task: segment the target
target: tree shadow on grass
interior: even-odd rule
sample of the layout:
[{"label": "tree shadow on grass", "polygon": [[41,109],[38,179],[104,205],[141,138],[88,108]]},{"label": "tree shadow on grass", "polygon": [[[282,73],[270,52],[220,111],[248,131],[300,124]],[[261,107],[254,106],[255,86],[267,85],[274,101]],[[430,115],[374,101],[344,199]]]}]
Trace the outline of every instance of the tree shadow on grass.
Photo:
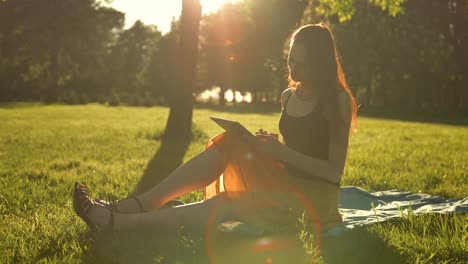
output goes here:
[{"label": "tree shadow on grass", "polygon": [[468,126],[468,120],[467,113],[462,111],[432,111],[418,112],[414,111],[412,112],[390,108],[383,109],[379,108],[375,108],[367,107],[367,109],[360,109],[358,112],[358,116],[370,118],[374,118],[399,121],[417,122],[435,124],[456,126],[460,126],[464,127]]},{"label": "tree shadow on grass", "polygon": [[121,232],[117,234],[100,235],[96,240],[93,255],[98,257],[88,258],[86,262],[95,263],[97,259],[101,263],[196,263],[209,264],[211,258],[222,264],[231,263],[312,263],[326,264],[345,263],[349,264],[384,263],[395,264],[408,262],[380,238],[363,227],[359,227],[352,230],[346,231],[337,236],[323,237],[321,243],[320,258],[312,260],[304,254],[304,249],[300,245],[293,243],[283,243],[287,241],[291,242],[290,235],[274,237],[268,235],[260,237],[248,235],[215,232],[217,233],[211,236],[211,250],[206,249],[206,239],[203,230],[189,235],[182,230],[176,233],[164,234],[149,229],[131,232]]},{"label": "tree shadow on grass", "polygon": [[[149,229],[142,230],[137,231],[112,233],[102,233],[90,238],[91,242],[91,246],[84,260],[85,263],[174,263],[172,256],[176,256],[180,258],[189,258],[196,252],[194,239],[189,239],[182,234],[161,234]],[[155,155],[149,162],[139,182],[131,195],[136,195],[147,191],[158,184],[183,163],[183,160],[192,138],[177,140],[156,135],[155,140],[161,139],[161,144]]]},{"label": "tree shadow on grass", "polygon": [[270,263],[283,263],[308,264],[307,257],[302,246],[297,244],[295,239],[288,234],[275,236],[269,235],[257,236],[235,233],[223,233],[217,230],[216,226],[212,226],[209,242],[204,229],[189,233],[182,230],[176,233],[161,234],[149,229],[132,232],[120,232],[116,234],[105,234],[98,237],[95,242],[95,246],[85,262],[90,263],[172,263],[209,264],[213,263],[224,264],[232,264],[243,263],[247,264]]},{"label": "tree shadow on grass", "polygon": [[10,109],[25,108],[39,106],[41,106],[46,105],[40,102],[0,102],[0,109]]},{"label": "tree shadow on grass", "polygon": [[[147,228],[136,231],[132,231],[113,233],[103,233],[91,239],[93,242],[84,259],[84,263],[210,263],[205,246],[204,227],[196,232],[188,234],[182,230],[176,233],[162,233]],[[321,258],[326,264],[343,263],[402,263],[406,262],[394,250],[390,248],[379,238],[364,228],[356,228],[345,232],[335,237],[329,237],[322,239]],[[143,192],[158,184],[174,170],[181,165],[191,140],[175,140],[163,138],[159,149],[153,158],[149,162],[141,179],[134,191],[135,194]],[[232,245],[242,245],[242,247],[253,241],[265,239],[256,237],[234,237],[228,234],[218,234],[218,240],[213,244],[220,248],[219,250],[227,255],[232,254]],[[280,258],[290,259],[290,250],[273,252]],[[236,253],[232,259],[237,261],[240,254]],[[256,253],[255,257],[263,257]]]},{"label": "tree shadow on grass", "polygon": [[[374,118],[387,120],[402,121],[427,123],[444,125],[461,126],[465,127],[468,126],[468,112],[461,110],[457,111],[443,110],[436,111],[438,110],[413,111],[397,109],[388,107],[388,108],[365,107],[358,110],[358,117]],[[280,106],[273,104],[249,104],[227,105],[197,104],[195,109],[201,109],[214,111],[218,113],[253,114],[258,114],[271,116],[275,115],[280,116]]]},{"label": "tree shadow on grass", "polygon": [[395,264],[400,263],[407,263],[403,257],[396,252],[396,250],[390,247],[380,238],[375,234],[371,233],[366,227],[358,227],[352,230],[348,230],[337,236],[324,237],[322,241],[321,254],[327,264],[344,263],[350,264],[383,263]]},{"label": "tree shadow on grass", "polygon": [[147,264],[158,263],[209,263],[204,250],[202,236],[188,236],[183,234],[183,232],[171,233],[163,233],[148,229],[143,230],[103,234],[99,235],[94,241],[93,246],[85,260],[88,263],[116,263],[120,264],[135,263]]},{"label": "tree shadow on grass", "polygon": [[160,147],[155,155],[149,162],[138,184],[133,192],[133,195],[139,194],[147,191],[158,184],[183,163],[184,157],[192,139],[190,138],[177,140],[164,137],[163,136]]}]

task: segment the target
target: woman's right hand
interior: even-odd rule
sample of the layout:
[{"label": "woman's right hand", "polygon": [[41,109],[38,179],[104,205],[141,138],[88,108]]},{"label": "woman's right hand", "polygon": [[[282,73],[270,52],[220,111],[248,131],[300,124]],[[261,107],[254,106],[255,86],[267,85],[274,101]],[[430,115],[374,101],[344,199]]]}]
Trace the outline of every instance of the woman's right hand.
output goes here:
[{"label": "woman's right hand", "polygon": [[259,129],[256,133],[255,131],[255,136],[258,137],[263,138],[261,137],[269,138],[267,137],[272,137],[277,140],[278,140],[279,135],[274,133],[269,133],[268,131],[261,129]]}]

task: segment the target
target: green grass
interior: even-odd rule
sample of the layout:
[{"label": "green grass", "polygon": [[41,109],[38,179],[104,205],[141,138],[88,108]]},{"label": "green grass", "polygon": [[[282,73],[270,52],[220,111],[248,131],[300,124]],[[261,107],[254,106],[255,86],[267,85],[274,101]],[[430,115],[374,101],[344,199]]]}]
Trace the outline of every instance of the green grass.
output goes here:
[{"label": "green grass", "polygon": [[[11,104],[6,107],[0,106],[0,233],[0,263],[92,263],[97,261],[95,246],[100,240],[89,235],[85,224],[74,215],[71,205],[71,193],[73,182],[80,181],[94,187],[91,194],[95,196],[118,199],[160,180],[170,169],[200,152],[209,137],[222,131],[206,117],[214,115],[241,120],[249,129],[254,130],[260,127],[277,133],[278,111],[248,111],[225,109],[197,109],[194,113],[196,137],[190,142],[180,143],[172,142],[174,147],[156,155],[161,146],[161,136],[168,113],[168,108],[107,107],[99,105],[74,106],[27,104]],[[342,185],[356,185],[369,190],[397,189],[432,194],[452,198],[468,197],[468,127],[461,125],[448,125],[361,117],[359,121],[358,132],[351,137],[348,157]],[[350,263],[372,263],[384,253],[400,262],[417,263],[468,263],[468,216],[464,215],[429,215],[407,218],[353,230],[336,241],[328,241],[329,252],[320,260],[325,263],[340,263],[340,259]],[[204,262],[200,241],[178,236],[186,259]],[[126,237],[129,245],[141,243],[142,237],[130,234]],[[201,191],[182,197],[187,203],[201,198]],[[169,262],[171,256],[159,257],[155,254],[150,262]],[[124,245],[109,248],[108,252]]]}]

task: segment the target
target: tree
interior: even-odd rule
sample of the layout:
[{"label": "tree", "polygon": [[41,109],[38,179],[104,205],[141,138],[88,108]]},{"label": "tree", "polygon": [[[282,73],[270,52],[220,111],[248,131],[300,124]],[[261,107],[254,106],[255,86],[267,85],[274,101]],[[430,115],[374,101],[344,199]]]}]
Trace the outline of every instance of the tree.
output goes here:
[{"label": "tree", "polygon": [[145,84],[144,85],[146,90],[151,92],[155,98],[162,102],[168,101],[172,91],[176,91],[178,88],[176,80],[181,77],[177,65],[177,61],[179,48],[180,28],[179,21],[173,20],[171,24],[171,30],[162,37],[152,55],[150,63],[146,69],[144,75]]},{"label": "tree", "polygon": [[178,81],[177,90],[173,89],[169,98],[170,108],[170,112],[165,131],[164,136],[170,138],[187,138],[191,136],[191,131],[193,107],[193,93],[196,82],[196,77],[195,73],[198,55],[198,48],[199,26],[201,18],[201,7],[200,0],[182,0],[182,9],[180,29],[180,38],[179,47],[180,51],[177,59],[180,78],[172,81]]},{"label": "tree", "polygon": [[51,101],[72,90],[81,89],[91,92],[97,89],[102,73],[103,58],[112,36],[113,30],[123,27],[124,15],[116,10],[99,6],[98,2],[94,0],[65,0],[61,1],[49,0],[40,1],[18,0],[0,1],[0,50],[3,55],[0,59],[0,73],[1,87],[7,87],[5,92],[2,88],[2,95],[8,98],[17,100],[32,99],[45,99]]},{"label": "tree", "polygon": [[[151,100],[152,91],[146,86],[146,81],[149,76],[148,69],[150,65],[158,63],[158,59],[152,55],[157,53],[157,49],[162,37],[160,31],[154,26],[144,25],[139,19],[132,27],[120,33],[115,45],[111,48],[110,61],[112,62],[109,66],[112,78],[109,78],[109,85],[112,85],[113,93],[127,98],[133,103],[139,103],[133,101],[140,99]],[[155,68],[151,74],[159,74]]]}]

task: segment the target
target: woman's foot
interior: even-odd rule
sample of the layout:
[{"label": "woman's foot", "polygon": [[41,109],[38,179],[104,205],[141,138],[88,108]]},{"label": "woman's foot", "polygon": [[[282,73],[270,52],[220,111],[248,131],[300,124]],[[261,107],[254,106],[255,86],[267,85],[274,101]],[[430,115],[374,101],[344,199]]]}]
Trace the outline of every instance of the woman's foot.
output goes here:
[{"label": "woman's foot", "polygon": [[94,201],[90,199],[88,192],[85,186],[79,184],[77,181],[75,184],[73,198],[73,205],[75,213],[86,222],[87,225],[94,231],[112,230],[114,222],[114,215],[111,209],[105,203],[98,201]]}]

